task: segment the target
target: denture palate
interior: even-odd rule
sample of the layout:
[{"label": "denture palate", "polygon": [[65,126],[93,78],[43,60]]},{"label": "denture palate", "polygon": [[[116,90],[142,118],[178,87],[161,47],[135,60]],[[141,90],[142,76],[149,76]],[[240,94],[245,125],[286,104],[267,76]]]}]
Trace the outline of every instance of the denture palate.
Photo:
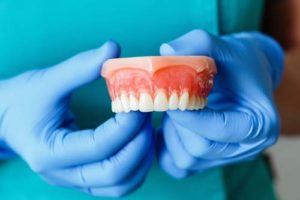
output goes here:
[{"label": "denture palate", "polygon": [[194,110],[203,109],[207,104],[207,97],[213,86],[213,79],[217,71],[215,64],[213,59],[205,56],[155,56],[151,57],[138,57],[111,59],[105,62],[102,69],[101,74],[106,80],[108,89],[112,102],[112,111],[117,113],[122,112],[136,111],[147,112],[174,110],[178,109],[183,111],[186,110]]}]

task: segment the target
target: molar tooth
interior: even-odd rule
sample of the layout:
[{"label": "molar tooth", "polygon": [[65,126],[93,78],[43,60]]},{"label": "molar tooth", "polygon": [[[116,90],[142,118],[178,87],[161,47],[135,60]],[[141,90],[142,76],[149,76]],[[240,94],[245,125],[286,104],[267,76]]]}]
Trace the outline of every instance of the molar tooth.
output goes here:
[{"label": "molar tooth", "polygon": [[183,111],[184,110],[187,108],[189,101],[189,96],[188,92],[184,92],[180,97],[179,99],[179,103],[178,105],[179,109]]},{"label": "molar tooth", "polygon": [[122,103],[123,111],[125,112],[129,112],[130,111],[129,100],[126,94],[127,93],[122,93],[120,97],[121,103]]},{"label": "molar tooth", "polygon": [[129,98],[129,102],[130,108],[131,110],[136,111],[139,109],[139,103],[137,98],[132,94],[130,94]]},{"label": "molar tooth", "polygon": [[170,95],[169,100],[169,108],[170,110],[174,110],[178,108],[178,102],[179,102],[177,93],[175,92],[174,92]]},{"label": "molar tooth", "polygon": [[143,112],[152,112],[153,110],[153,101],[151,96],[149,95],[151,94],[146,93],[142,93],[140,94],[139,103],[139,110]]},{"label": "molar tooth", "polygon": [[190,110],[194,110],[196,105],[196,99],[195,95],[192,95],[189,100],[188,110],[189,109]]},{"label": "molar tooth", "polygon": [[154,111],[166,111],[168,108],[168,102],[167,97],[165,93],[161,91],[158,91],[155,97],[154,102]]}]

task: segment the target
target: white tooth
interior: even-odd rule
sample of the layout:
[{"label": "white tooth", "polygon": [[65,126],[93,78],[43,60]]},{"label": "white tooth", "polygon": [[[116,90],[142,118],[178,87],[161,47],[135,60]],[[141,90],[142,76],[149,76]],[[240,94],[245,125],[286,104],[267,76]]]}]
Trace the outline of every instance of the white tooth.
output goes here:
[{"label": "white tooth", "polygon": [[116,112],[118,113],[123,112],[123,109],[121,101],[118,97],[115,99],[115,104]]},{"label": "white tooth", "polygon": [[192,95],[189,100],[188,110],[189,109],[190,110],[194,110],[195,109],[196,99],[195,95]]},{"label": "white tooth", "polygon": [[146,93],[142,93],[140,94],[139,103],[139,110],[143,112],[152,112],[153,110],[153,105],[152,96],[151,98],[150,94]]},{"label": "white tooth", "polygon": [[165,93],[161,91],[158,91],[154,100],[154,111],[166,111],[168,108],[168,102],[167,97]]},{"label": "white tooth", "polygon": [[179,106],[178,104],[179,109],[183,111],[184,110],[187,108],[189,101],[189,96],[188,92],[185,92],[180,96],[179,101]]},{"label": "white tooth", "polygon": [[129,112],[130,111],[129,100],[126,94],[127,93],[122,93],[120,97],[121,103],[122,103],[123,111],[125,112]]},{"label": "white tooth", "polygon": [[115,98],[114,102],[113,100],[114,106],[115,113],[116,113],[120,112],[118,111],[117,98]]},{"label": "white tooth", "polygon": [[129,102],[130,108],[131,110],[136,111],[139,109],[139,103],[137,98],[132,94],[130,94],[129,98]]},{"label": "white tooth", "polygon": [[116,112],[116,107],[114,99],[111,103],[111,106],[112,112]]},{"label": "white tooth", "polygon": [[174,110],[178,108],[178,103],[179,99],[178,101],[178,96],[176,92],[174,92],[170,95],[169,100],[169,108],[170,110]]}]

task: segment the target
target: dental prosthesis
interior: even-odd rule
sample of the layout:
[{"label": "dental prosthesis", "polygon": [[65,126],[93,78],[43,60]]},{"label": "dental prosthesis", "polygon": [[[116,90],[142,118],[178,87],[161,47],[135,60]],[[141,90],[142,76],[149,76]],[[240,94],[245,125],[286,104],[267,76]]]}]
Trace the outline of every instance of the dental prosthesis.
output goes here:
[{"label": "dental prosthesis", "polygon": [[213,86],[213,78],[217,71],[215,64],[213,59],[205,56],[156,56],[152,57],[139,57],[110,59],[105,62],[102,69],[101,74],[106,80],[106,82],[112,102],[112,111],[117,113],[122,112],[136,111],[138,110],[142,112],[162,111],[179,109],[182,110],[195,110],[202,109],[206,106],[208,95]]}]

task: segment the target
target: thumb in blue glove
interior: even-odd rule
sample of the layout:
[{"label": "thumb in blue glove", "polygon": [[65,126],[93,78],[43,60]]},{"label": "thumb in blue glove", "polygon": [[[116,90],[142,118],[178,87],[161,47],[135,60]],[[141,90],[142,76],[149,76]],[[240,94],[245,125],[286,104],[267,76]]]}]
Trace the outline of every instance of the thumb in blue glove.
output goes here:
[{"label": "thumb in blue glove", "polygon": [[162,55],[206,55],[215,59],[218,70],[213,90],[208,100],[208,108],[198,111],[168,111],[165,116],[160,134],[159,160],[163,169],[172,176],[180,178],[195,172],[200,172],[210,168],[243,160],[253,159],[259,153],[276,142],[279,134],[279,117],[273,101],[273,91],[279,83],[283,69],[283,52],[277,42],[265,35],[258,33],[242,33],[220,37],[213,36],[203,30],[194,30],[173,41],[162,45],[160,51]]},{"label": "thumb in blue glove", "polygon": [[69,109],[69,102],[72,92],[76,89],[97,79],[100,75],[101,66],[105,60],[119,56],[119,46],[110,40],[100,48],[81,53],[55,66],[41,70],[30,71],[13,78],[0,81],[0,140],[26,161],[30,167],[47,181],[55,185],[70,187],[98,196],[120,196],[128,193],[140,185],[151,165],[153,150],[153,139],[150,118],[146,114],[135,112],[124,114],[118,114],[113,118],[109,119],[94,130],[77,130],[71,113]]}]

